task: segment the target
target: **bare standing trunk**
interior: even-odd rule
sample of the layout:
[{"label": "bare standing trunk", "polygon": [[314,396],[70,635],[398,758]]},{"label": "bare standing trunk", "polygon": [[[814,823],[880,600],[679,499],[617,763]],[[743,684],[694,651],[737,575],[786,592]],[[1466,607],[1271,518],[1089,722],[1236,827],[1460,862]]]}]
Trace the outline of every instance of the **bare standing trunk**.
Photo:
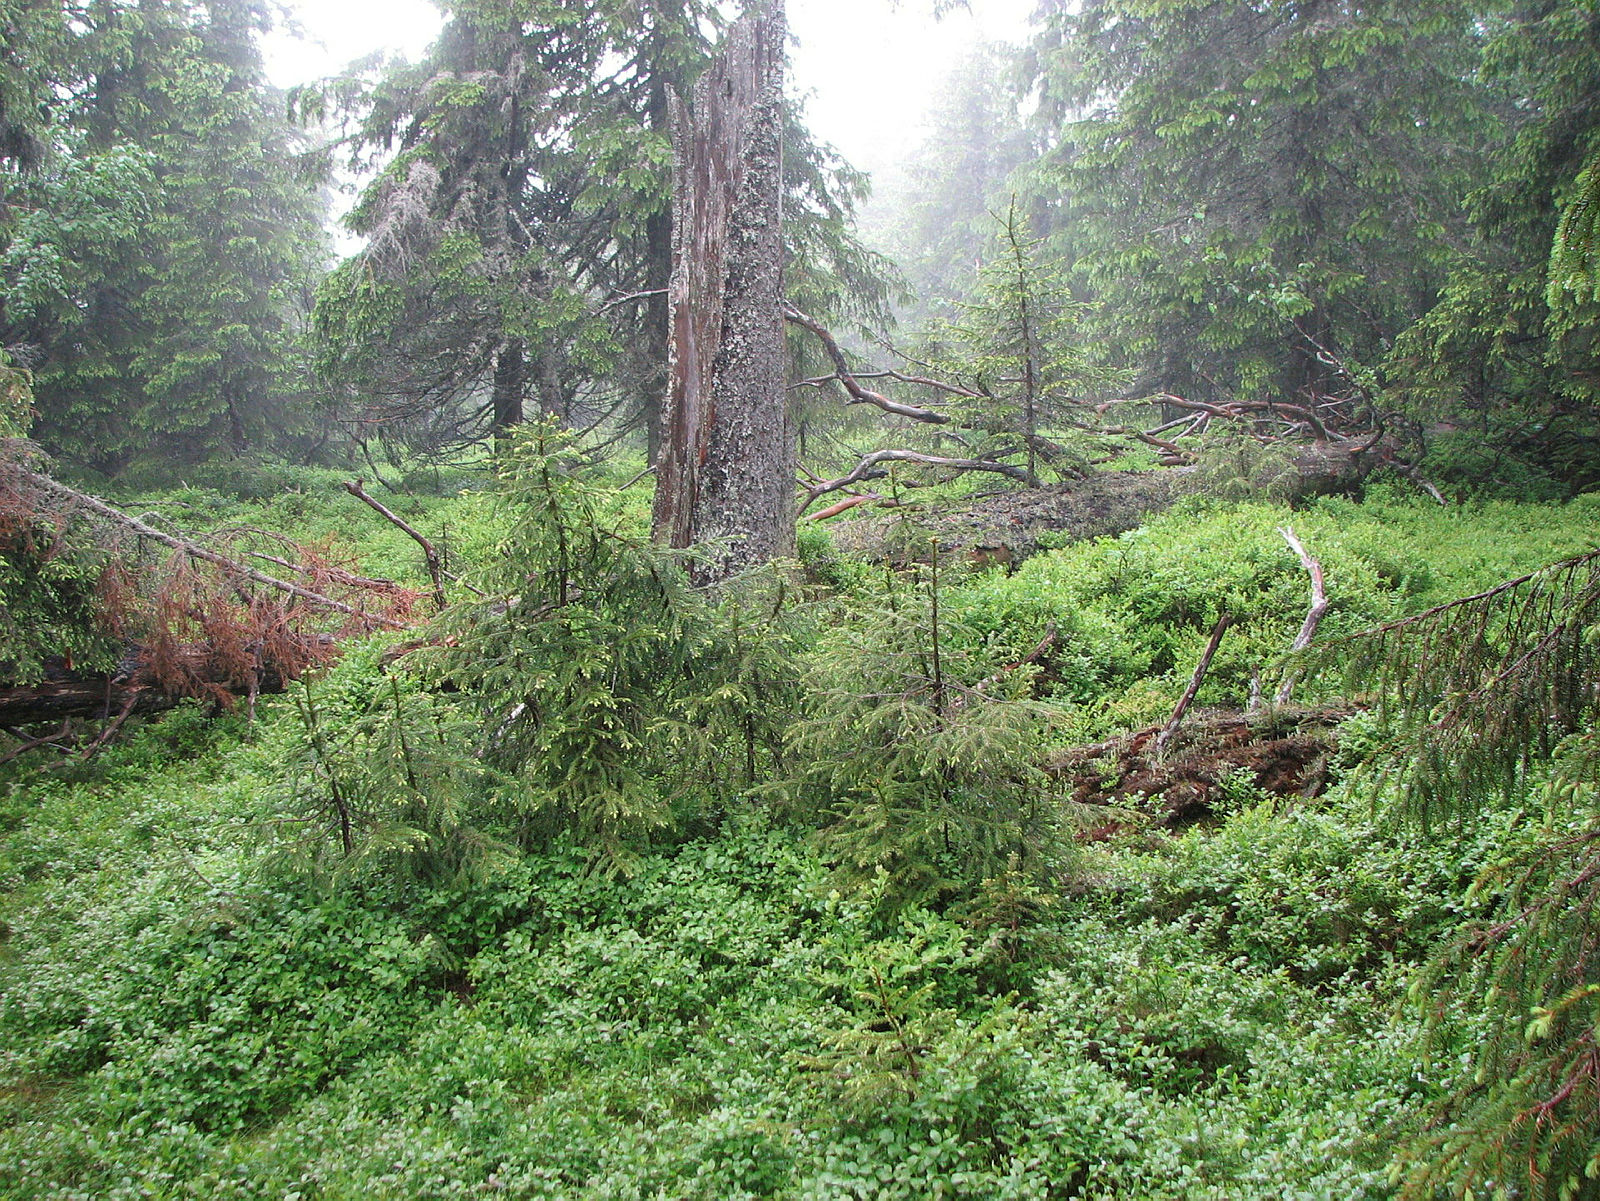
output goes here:
[{"label": "bare standing trunk", "polygon": [[[653,467],[659,462],[662,442],[663,396],[666,389],[668,359],[670,352],[670,306],[667,294],[671,281],[673,258],[673,217],[671,211],[656,211],[647,218],[645,227],[646,263],[642,286],[652,293],[645,302],[646,359],[650,369],[642,384],[641,406],[647,441],[647,462]],[[663,78],[652,83],[647,109],[648,122],[652,132],[670,129],[669,86]]]},{"label": "bare standing trunk", "polygon": [[781,0],[775,0],[769,10],[749,13],[732,26],[719,56],[696,84],[690,106],[670,97],[674,153],[673,270],[669,291],[671,340],[654,520],[655,536],[678,548],[715,541],[717,548],[700,573],[712,580],[793,552],[794,435],[787,411],[782,305],[781,182],[781,69],[785,28]]}]

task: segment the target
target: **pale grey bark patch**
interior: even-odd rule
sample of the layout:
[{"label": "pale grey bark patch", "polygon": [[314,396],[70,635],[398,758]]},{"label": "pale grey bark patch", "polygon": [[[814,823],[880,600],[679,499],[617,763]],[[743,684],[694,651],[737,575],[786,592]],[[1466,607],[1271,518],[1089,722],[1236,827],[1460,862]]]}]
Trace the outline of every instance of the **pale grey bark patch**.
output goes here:
[{"label": "pale grey bark patch", "polygon": [[675,95],[669,97],[674,154],[673,269],[668,298],[671,311],[668,381],[654,515],[655,535],[676,548],[711,543],[711,554],[700,573],[716,579],[793,552],[794,433],[787,410],[782,302],[782,60],[785,28],[781,0],[747,15],[733,25],[716,60],[696,84],[689,105]]}]

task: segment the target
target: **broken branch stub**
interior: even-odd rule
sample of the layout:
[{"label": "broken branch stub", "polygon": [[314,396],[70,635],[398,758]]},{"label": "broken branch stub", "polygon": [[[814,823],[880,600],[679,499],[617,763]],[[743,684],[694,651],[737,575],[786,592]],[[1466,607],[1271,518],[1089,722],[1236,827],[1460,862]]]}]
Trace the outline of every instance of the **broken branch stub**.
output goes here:
[{"label": "broken branch stub", "polygon": [[781,0],[747,15],[732,26],[716,59],[696,83],[690,102],[669,96],[674,161],[673,270],[668,292],[671,325],[663,439],[653,517],[654,536],[676,548],[712,542],[717,547],[698,569],[705,578],[718,578],[793,552],[794,530],[791,502],[795,459],[793,430],[787,413],[782,298],[781,186],[781,86],[785,26]]}]

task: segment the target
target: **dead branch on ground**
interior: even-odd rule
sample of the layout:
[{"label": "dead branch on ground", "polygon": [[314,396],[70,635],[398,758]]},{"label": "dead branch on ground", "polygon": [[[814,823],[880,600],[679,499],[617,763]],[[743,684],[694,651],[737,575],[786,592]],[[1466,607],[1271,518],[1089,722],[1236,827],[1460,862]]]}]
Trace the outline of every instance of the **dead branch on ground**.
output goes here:
[{"label": "dead branch on ground", "polygon": [[1232,616],[1225,611],[1219,618],[1189,684],[1168,721],[1154,740],[1155,751],[1160,754],[1177,734],[1186,713],[1198,692],[1225,632],[1232,622]]}]

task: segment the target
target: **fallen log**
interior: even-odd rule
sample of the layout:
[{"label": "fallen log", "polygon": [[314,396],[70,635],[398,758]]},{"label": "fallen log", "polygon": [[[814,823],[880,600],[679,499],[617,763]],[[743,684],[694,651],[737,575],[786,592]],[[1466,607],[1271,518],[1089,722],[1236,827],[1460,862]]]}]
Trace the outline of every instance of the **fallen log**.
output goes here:
[{"label": "fallen log", "polygon": [[[217,699],[283,692],[287,683],[283,673],[269,664],[247,670],[247,675],[207,644],[190,644],[167,654],[168,681],[175,656],[186,680],[205,691],[177,690],[164,683],[148,647],[130,646],[117,666],[108,671],[86,671],[69,665],[65,659],[46,660],[44,678],[31,684],[0,686],[0,727],[26,727],[72,719],[113,720],[120,714],[141,715],[166,710],[197,694]],[[333,639],[323,636],[314,638],[316,657],[325,657]]]}]

